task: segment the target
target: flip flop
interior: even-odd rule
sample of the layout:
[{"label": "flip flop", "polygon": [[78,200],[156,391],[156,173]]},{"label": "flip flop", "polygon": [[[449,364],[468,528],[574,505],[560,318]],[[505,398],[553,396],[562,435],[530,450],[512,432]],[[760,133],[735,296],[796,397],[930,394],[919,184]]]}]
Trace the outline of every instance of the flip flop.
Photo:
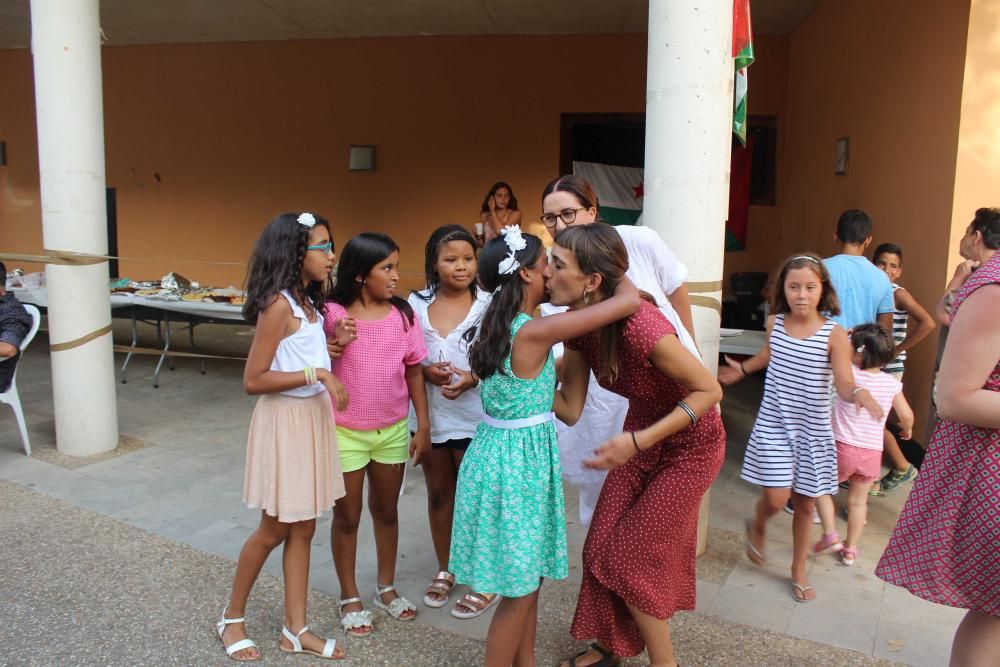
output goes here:
[{"label": "flip flop", "polygon": [[792,581],[792,596],[795,601],[801,603],[806,603],[811,602],[816,598],[807,598],[805,594],[809,591],[814,590],[814,587],[808,584],[804,585]]},{"label": "flip flop", "polygon": [[752,541],[753,527],[753,519],[745,519],[745,538],[746,554],[749,560],[754,564],[758,566],[762,566],[766,564],[766,556],[754,546]]}]

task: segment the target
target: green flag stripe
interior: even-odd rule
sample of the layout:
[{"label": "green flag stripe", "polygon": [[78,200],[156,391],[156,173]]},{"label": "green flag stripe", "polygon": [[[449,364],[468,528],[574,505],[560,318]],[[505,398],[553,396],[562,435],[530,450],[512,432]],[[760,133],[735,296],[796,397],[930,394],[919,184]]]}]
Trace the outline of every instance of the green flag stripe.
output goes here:
[{"label": "green flag stripe", "polygon": [[599,213],[600,219],[612,225],[635,225],[642,212],[640,209],[627,209],[601,206]]}]

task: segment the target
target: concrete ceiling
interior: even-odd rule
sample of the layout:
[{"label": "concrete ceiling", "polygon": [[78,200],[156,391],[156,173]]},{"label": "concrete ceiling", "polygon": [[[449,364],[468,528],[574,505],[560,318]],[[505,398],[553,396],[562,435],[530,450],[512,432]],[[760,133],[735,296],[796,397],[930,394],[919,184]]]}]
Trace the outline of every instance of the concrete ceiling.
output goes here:
[{"label": "concrete ceiling", "polygon": [[[101,0],[101,23],[109,45],[253,41],[416,35],[562,34],[637,33],[646,32],[648,0]],[[791,32],[822,0],[752,0],[752,19],[756,34],[783,34]],[[29,0],[0,0],[0,48],[27,48],[30,40]]]}]

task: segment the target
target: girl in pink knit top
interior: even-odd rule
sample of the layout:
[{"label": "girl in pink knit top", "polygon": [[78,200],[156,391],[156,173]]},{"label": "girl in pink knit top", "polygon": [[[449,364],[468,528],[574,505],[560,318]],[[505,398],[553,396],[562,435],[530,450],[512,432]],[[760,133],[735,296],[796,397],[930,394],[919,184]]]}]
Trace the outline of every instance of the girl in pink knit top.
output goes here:
[{"label": "girl in pink knit top", "polygon": [[[331,337],[338,322],[347,318],[356,321],[356,337],[333,362],[334,373],[341,379],[351,399],[346,409],[335,411],[346,496],[335,506],[332,527],[332,552],[341,592],[341,623],[348,635],[367,636],[373,631],[372,612],[364,609],[355,578],[357,535],[363,503],[363,489],[366,475],[370,485],[369,506],[373,520],[377,562],[377,579],[372,603],[397,620],[408,621],[416,617],[416,607],[393,588],[398,540],[397,505],[406,460],[412,455],[416,466],[431,448],[427,400],[421,364],[427,353],[422,333],[411,306],[397,295],[399,247],[389,236],[377,233],[363,233],[350,240],[342,251],[336,282],[325,309],[325,329]],[[411,440],[407,420],[411,400],[417,417],[417,429]]]}]

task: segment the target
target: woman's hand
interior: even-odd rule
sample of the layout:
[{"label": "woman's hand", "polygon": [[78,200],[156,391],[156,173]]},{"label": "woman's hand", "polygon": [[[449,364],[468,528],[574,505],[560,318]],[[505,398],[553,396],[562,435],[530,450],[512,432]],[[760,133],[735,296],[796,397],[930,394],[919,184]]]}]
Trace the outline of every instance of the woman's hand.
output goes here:
[{"label": "woman's hand", "polygon": [[488,198],[488,208],[491,214],[494,214],[496,210],[496,204],[494,195]]},{"label": "woman's hand", "polygon": [[425,380],[433,385],[442,387],[448,384],[451,380],[452,375],[449,369],[449,362],[439,362],[437,363],[422,367],[423,376]]},{"label": "woman's hand", "polygon": [[335,402],[337,411],[343,411],[347,408],[349,401],[349,396],[347,391],[343,384],[329,371],[324,368],[316,368],[317,377],[326,388]]},{"label": "woman's hand", "polygon": [[420,465],[430,451],[431,447],[429,432],[428,428],[418,428],[411,439],[409,452],[413,460],[413,466]]},{"label": "woman's hand", "polygon": [[335,322],[334,331],[334,335],[336,340],[342,348],[354,340],[355,340],[357,335],[356,322],[353,317],[348,316]]},{"label": "woman's hand", "polygon": [[458,376],[455,380],[448,384],[442,385],[441,392],[442,396],[450,400],[456,399],[465,392],[476,387],[478,383],[471,371],[466,371],[449,364],[447,365],[449,376]]},{"label": "woman's hand", "polygon": [[637,452],[632,433],[624,432],[613,437],[601,445],[595,452],[595,456],[582,462],[585,467],[593,469],[613,469],[629,461]]},{"label": "woman's hand", "polygon": [[723,355],[726,365],[718,368],[718,379],[721,384],[726,385],[731,385],[743,379],[745,375],[741,363],[732,359],[727,355]]},{"label": "woman's hand", "polygon": [[884,415],[884,411],[868,390],[863,388],[856,391],[854,395],[854,401],[859,415],[863,408],[868,411],[874,419],[881,420]]}]

